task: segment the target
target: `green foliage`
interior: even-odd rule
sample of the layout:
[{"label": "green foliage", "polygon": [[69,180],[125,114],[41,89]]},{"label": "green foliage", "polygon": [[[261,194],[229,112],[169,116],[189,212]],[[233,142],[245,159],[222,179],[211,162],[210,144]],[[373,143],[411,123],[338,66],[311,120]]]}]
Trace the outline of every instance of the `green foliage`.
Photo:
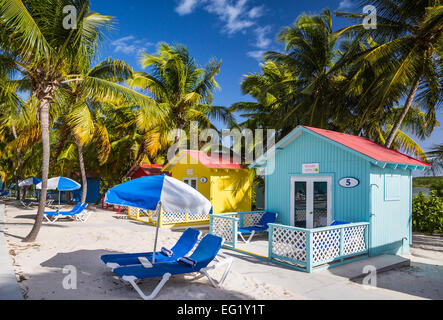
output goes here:
[{"label": "green foliage", "polygon": [[431,184],[430,189],[431,187],[431,191],[435,191],[439,197],[443,197],[443,179],[441,179]]},{"label": "green foliage", "polygon": [[413,188],[431,188],[431,184],[432,185],[436,183],[440,183],[443,182],[443,176],[438,176],[440,177],[414,177],[413,180]]},{"label": "green foliage", "polygon": [[430,233],[438,233],[443,234],[443,197],[438,195],[437,190],[432,190],[429,197],[427,197],[421,192],[417,196],[413,198],[412,210],[412,214],[413,230],[416,231]]}]

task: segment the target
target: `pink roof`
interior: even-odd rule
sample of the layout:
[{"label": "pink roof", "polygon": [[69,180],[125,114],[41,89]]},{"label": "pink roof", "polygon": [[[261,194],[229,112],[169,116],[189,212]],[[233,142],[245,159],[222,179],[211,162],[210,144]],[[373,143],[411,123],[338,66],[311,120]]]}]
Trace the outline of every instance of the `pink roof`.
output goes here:
[{"label": "pink roof", "polygon": [[221,153],[218,157],[215,155],[209,155],[205,152],[196,150],[182,150],[187,154],[195,159],[203,165],[208,168],[231,169],[246,169],[239,163],[234,163],[234,158],[230,156],[228,160],[224,160]]},{"label": "pink roof", "polygon": [[150,165],[144,164],[136,164],[131,167],[131,168],[126,175],[126,177],[132,177],[139,169],[143,171],[146,175],[150,176],[151,175],[160,175],[162,174],[161,170],[163,166],[164,165],[158,164],[154,164]]},{"label": "pink roof", "polygon": [[327,130],[304,126],[307,129],[343,145],[360,153],[378,161],[384,162],[422,166],[426,166],[430,167],[430,165],[426,163],[399,152],[380,145],[366,138],[351,135],[328,130]]}]

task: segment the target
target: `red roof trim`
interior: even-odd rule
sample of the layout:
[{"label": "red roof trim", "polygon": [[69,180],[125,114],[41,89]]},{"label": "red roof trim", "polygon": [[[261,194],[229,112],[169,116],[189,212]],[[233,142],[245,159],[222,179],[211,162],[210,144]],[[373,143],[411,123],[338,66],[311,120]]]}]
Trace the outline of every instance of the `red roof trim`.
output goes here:
[{"label": "red roof trim", "polygon": [[431,167],[431,165],[397,151],[382,146],[366,138],[342,133],[328,130],[304,126],[303,127],[311,131],[338,143],[369,157],[377,161],[409,165],[424,166]]}]

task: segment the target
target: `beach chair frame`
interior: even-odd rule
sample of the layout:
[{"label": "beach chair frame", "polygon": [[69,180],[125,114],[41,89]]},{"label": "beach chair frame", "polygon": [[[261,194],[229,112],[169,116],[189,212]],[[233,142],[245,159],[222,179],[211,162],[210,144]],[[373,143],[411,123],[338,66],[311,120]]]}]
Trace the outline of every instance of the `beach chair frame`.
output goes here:
[{"label": "beach chair frame", "polygon": [[[225,281],[231,269],[233,258],[227,258],[220,254],[213,260],[217,262],[216,263],[196,271],[190,272],[193,273],[197,272],[202,276],[207,277],[211,285],[216,288],[220,288]],[[165,273],[161,278],[160,282],[157,285],[149,295],[146,295],[141,289],[137,283],[137,280],[142,280],[144,279],[139,279],[134,276],[123,276],[121,279],[131,285],[143,300],[151,300],[155,299],[155,298],[172,275],[169,273]],[[226,268],[220,280],[218,281],[209,275],[208,271],[225,266],[226,264]],[[218,257],[222,258],[221,261]]]}]

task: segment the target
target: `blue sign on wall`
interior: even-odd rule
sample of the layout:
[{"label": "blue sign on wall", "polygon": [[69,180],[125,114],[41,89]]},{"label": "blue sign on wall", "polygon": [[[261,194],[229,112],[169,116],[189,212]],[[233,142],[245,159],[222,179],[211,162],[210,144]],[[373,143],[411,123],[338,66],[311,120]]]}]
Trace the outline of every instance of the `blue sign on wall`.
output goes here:
[{"label": "blue sign on wall", "polygon": [[345,188],[353,188],[359,185],[360,183],[360,182],[357,178],[349,177],[345,177],[339,180],[339,185]]}]

